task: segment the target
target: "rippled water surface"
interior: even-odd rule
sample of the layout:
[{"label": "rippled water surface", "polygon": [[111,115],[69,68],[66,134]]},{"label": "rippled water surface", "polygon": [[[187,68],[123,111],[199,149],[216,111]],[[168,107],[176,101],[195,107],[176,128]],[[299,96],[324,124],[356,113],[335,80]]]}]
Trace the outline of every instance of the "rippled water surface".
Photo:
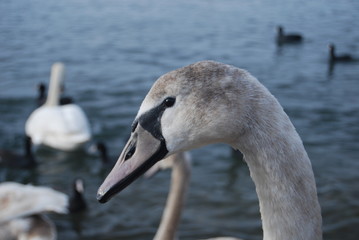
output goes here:
[{"label": "rippled water surface", "polygon": [[[130,131],[130,125],[143,98],[155,79],[169,71],[203,59],[212,59],[247,69],[261,81],[279,100],[292,120],[303,140],[313,165],[322,209],[325,239],[359,239],[359,123],[359,63],[337,64],[331,70],[328,66],[328,43],[335,43],[339,52],[349,52],[359,58],[359,2],[352,0],[335,1],[231,0],[166,1],[162,0],[110,1],[91,0],[35,1],[5,0],[0,2],[0,147],[21,151],[25,120],[35,107],[36,84],[48,81],[51,63],[62,60],[66,65],[66,94],[74,97],[76,102],[84,109],[90,120],[95,140],[105,141],[112,156],[117,158]],[[51,215],[57,226],[59,239],[124,239],[135,240],[152,239],[157,228],[168,189],[170,172],[164,172],[151,179],[141,178],[105,205],[100,204],[95,200],[96,191],[106,175],[96,154],[81,152],[64,153],[47,149],[38,149],[36,153],[40,165],[35,171],[0,169],[0,179],[45,185],[67,192],[73,178],[80,176],[86,181],[86,196],[90,209],[83,215],[70,217]],[[224,145],[216,145],[192,151],[193,167],[190,191],[179,229],[179,239],[194,239],[218,236],[235,236],[247,239],[262,239],[262,232],[257,197],[247,166],[234,158],[229,147]],[[277,24],[282,24],[286,30],[304,34],[304,42],[300,45],[277,47],[273,41]]]}]

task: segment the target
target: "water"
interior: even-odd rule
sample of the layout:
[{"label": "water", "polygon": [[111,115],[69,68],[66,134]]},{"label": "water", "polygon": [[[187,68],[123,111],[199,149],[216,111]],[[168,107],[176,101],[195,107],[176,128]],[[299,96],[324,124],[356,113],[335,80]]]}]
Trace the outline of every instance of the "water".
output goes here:
[{"label": "water", "polygon": [[[279,100],[292,120],[303,140],[313,165],[323,217],[324,239],[357,239],[359,235],[359,191],[358,187],[359,151],[359,81],[359,63],[337,64],[331,72],[327,65],[328,50],[327,45],[332,42],[336,44],[338,52],[351,52],[359,58],[359,2],[354,0],[334,1],[265,0],[183,1],[145,0],[131,1],[88,1],[74,0],[52,1],[36,0],[32,1],[8,0],[0,3],[0,147],[21,151],[25,120],[35,107],[36,84],[48,81],[51,63],[62,60],[67,66],[66,93],[75,97],[76,102],[85,110],[91,122],[95,140],[105,140],[112,156],[117,157],[122,149],[129,132],[131,123],[144,96],[156,78],[169,71],[203,59],[210,59],[231,64],[248,70],[265,84]],[[83,215],[73,217],[50,215],[57,225],[59,239],[152,239],[157,228],[166,197],[170,172],[164,172],[151,179],[141,178],[105,205],[98,204],[95,198],[97,189],[106,176],[96,155],[80,152],[66,153],[40,148],[36,153],[41,166],[33,171],[0,170],[0,179],[45,185],[67,192],[73,179],[79,176],[85,179],[89,211]],[[179,230],[179,239],[195,239],[219,236],[235,236],[247,239],[262,239],[262,232],[257,198],[247,167],[232,157],[229,147],[221,144],[193,151],[193,173],[188,199]],[[301,32],[305,38],[304,44],[279,48],[274,44],[275,28],[280,23],[288,30]]]}]

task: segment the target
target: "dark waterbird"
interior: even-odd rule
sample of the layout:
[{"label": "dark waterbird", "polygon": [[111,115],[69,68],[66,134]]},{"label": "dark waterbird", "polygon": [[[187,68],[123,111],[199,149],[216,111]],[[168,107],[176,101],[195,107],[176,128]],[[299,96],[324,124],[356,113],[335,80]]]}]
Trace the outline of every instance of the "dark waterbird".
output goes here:
[{"label": "dark waterbird", "polygon": [[30,137],[26,136],[24,138],[24,153],[22,154],[18,153],[8,150],[4,149],[0,149],[0,166],[4,167],[15,168],[32,168],[36,166],[37,162],[33,153],[32,148],[32,141]]},{"label": "dark waterbird", "polygon": [[333,44],[329,44],[329,59],[330,63],[341,62],[351,62],[355,61],[354,57],[349,54],[343,54],[337,55],[335,51],[335,45]]},{"label": "dark waterbird", "polygon": [[72,193],[70,194],[69,203],[69,209],[70,213],[76,213],[81,212],[87,209],[87,204],[84,195],[84,190],[85,188],[83,180],[80,178],[78,178],[74,180],[72,187]]},{"label": "dark waterbird", "polygon": [[44,83],[39,83],[37,87],[38,91],[37,104],[39,106],[43,105],[46,101],[46,87]]},{"label": "dark waterbird", "polygon": [[277,29],[277,34],[276,41],[278,45],[289,44],[296,44],[301,43],[303,39],[302,35],[301,35],[297,33],[293,33],[285,34],[284,30],[282,26],[278,26]]},{"label": "dark waterbird", "polygon": [[108,149],[105,143],[101,141],[100,141],[96,143],[94,147],[96,152],[98,153],[101,161],[102,162],[102,166],[107,169],[111,169],[114,165],[116,162],[117,158],[111,157],[109,157],[108,153]]}]

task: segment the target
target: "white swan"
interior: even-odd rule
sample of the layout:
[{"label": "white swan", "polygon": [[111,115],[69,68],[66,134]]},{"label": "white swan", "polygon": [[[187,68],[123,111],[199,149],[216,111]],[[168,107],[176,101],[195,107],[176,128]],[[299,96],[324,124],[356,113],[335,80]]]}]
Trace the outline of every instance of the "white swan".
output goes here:
[{"label": "white swan", "polygon": [[5,182],[0,184],[0,234],[3,238],[2,239],[30,239],[52,240],[56,239],[56,229],[52,221],[45,216],[44,213],[51,212],[62,214],[68,213],[68,197],[67,195],[46,187],[41,187],[10,182]]},{"label": "white swan", "polygon": [[75,179],[72,189],[71,195],[65,194],[47,187],[20,184],[15,182],[6,182],[0,183],[0,239],[7,239],[50,240],[55,240],[57,235],[54,223],[44,214],[52,212],[60,214],[75,213],[86,210],[86,203],[83,197],[84,189],[82,179]]},{"label": "white swan", "polygon": [[274,96],[254,77],[244,70],[220,63],[209,61],[202,61],[165,74],[156,81],[144,100],[133,124],[131,136],[116,164],[99,189],[97,198],[101,203],[105,202],[128,185],[158,161],[170,155],[212,143],[223,142],[242,152],[249,167],[252,178],[255,184],[259,200],[264,239],[269,240],[306,239],[304,240],[322,239],[322,221],[312,166],[300,138],[290,120]]},{"label": "white swan", "polygon": [[[189,186],[191,171],[191,163],[190,156],[188,152],[180,152],[182,153],[174,154],[157,163],[152,167],[144,174],[147,176],[151,176],[159,170],[162,170],[170,168],[172,169],[170,190],[159,227],[153,240],[172,240],[176,239],[176,233],[179,223],[186,196],[187,190]],[[239,240],[241,239],[229,237],[220,237],[218,238],[212,238],[207,240]]]},{"label": "white swan", "polygon": [[55,63],[52,67],[49,90],[48,96],[45,104],[33,111],[26,122],[25,127],[26,134],[31,137],[34,144],[38,145],[42,144],[56,149],[65,150],[63,151],[73,150],[80,147],[91,139],[91,134],[89,122],[84,112],[78,105],[74,104],[59,105],[59,101],[61,86],[64,76],[64,65],[61,63]]}]

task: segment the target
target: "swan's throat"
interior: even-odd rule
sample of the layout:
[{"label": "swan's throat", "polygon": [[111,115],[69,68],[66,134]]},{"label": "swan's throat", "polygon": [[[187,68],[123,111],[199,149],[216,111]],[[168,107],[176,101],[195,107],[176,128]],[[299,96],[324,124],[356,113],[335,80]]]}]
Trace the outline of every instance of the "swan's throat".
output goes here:
[{"label": "swan's throat", "polygon": [[[263,226],[264,239],[268,240],[291,239],[321,239],[321,217],[314,176],[311,164],[303,145],[298,135],[295,131],[294,126],[290,132],[287,131],[279,136],[262,137],[256,139],[256,146],[247,147],[244,153],[247,162],[250,169],[251,176],[255,184],[258,195]],[[257,152],[252,150],[257,148]]]}]

